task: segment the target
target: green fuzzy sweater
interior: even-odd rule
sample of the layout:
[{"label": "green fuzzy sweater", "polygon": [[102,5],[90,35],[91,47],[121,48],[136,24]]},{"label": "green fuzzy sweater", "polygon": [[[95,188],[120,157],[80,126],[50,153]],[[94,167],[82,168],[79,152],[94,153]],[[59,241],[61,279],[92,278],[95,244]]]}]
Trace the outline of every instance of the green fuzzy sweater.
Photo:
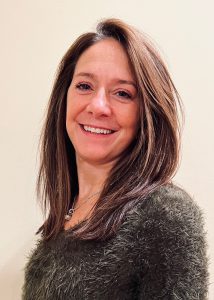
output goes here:
[{"label": "green fuzzy sweater", "polygon": [[184,300],[197,300],[207,299],[207,290],[208,280],[206,250],[206,244],[204,234],[202,213],[199,208],[186,192],[174,185],[170,184],[158,189],[145,199],[140,202],[131,210],[127,213],[115,236],[105,241],[93,241],[73,240],[72,235],[72,230],[62,231],[57,238],[47,241],[41,240],[33,252],[25,269],[25,282],[23,288],[23,300],[87,300],[92,299],[107,300],[132,300],[136,299],[149,300],[161,299]]}]

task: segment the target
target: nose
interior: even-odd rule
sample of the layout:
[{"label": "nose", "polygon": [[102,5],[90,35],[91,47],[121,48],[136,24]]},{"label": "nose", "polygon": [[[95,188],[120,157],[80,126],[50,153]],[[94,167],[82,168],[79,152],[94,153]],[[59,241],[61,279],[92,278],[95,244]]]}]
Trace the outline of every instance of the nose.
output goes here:
[{"label": "nose", "polygon": [[108,97],[105,90],[103,89],[102,89],[97,92],[97,93],[92,95],[92,97],[86,109],[88,113],[95,115],[93,116],[96,117],[100,117],[102,116],[107,117],[111,115],[111,109]]}]

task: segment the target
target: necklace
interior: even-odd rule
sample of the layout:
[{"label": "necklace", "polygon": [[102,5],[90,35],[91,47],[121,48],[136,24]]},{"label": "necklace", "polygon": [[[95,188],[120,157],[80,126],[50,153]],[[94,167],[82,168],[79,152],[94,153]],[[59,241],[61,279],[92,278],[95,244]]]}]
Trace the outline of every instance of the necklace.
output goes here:
[{"label": "necklace", "polygon": [[88,197],[87,197],[85,201],[80,204],[79,206],[75,207],[74,208],[76,201],[77,197],[77,195],[74,199],[72,206],[68,211],[68,212],[65,216],[65,220],[68,221],[70,220],[74,212],[85,204],[85,203],[96,195],[100,193],[102,191],[97,191],[99,192],[94,193]]}]

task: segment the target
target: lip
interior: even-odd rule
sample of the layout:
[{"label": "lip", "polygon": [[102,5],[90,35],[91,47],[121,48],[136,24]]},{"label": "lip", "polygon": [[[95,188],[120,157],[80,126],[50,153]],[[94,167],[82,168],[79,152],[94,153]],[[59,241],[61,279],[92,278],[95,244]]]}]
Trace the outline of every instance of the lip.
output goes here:
[{"label": "lip", "polygon": [[[85,125],[79,124],[79,127],[81,131],[85,136],[92,137],[97,139],[110,138],[117,132],[111,129],[109,129],[105,127],[96,126],[92,125]],[[109,134],[100,134],[94,133],[84,130],[83,126],[87,126],[95,128],[110,130],[114,131],[113,132]]]},{"label": "lip", "polygon": [[111,128],[101,125],[97,126],[98,125],[86,124],[79,123],[80,127],[86,126],[94,128],[102,129],[106,130],[110,130],[114,132],[111,133],[113,133],[117,131],[117,129]]}]

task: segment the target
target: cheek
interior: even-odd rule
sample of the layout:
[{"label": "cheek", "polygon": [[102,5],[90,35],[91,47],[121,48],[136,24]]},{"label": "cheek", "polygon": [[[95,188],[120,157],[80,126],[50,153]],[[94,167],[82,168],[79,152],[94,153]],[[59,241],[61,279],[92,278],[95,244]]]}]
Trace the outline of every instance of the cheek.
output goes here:
[{"label": "cheek", "polygon": [[133,108],[132,115],[132,121],[133,127],[137,130],[139,128],[140,124],[140,110],[139,101],[138,101]]},{"label": "cheek", "polygon": [[120,124],[123,128],[125,128],[131,132],[136,132],[139,126],[139,110],[138,106],[134,105],[129,107],[128,106],[125,110],[121,110],[119,114],[118,115],[118,120]]},{"label": "cheek", "polygon": [[75,120],[78,113],[77,112],[77,108],[75,104],[74,102],[73,104],[73,99],[71,94],[69,94],[67,98],[66,113],[66,129],[69,136],[72,132],[72,129],[74,124],[74,120]]},{"label": "cheek", "polygon": [[71,110],[69,105],[67,103],[66,116],[66,129],[69,135],[70,128],[72,123],[72,110]]},{"label": "cheek", "polygon": [[81,110],[80,103],[82,102],[78,101],[78,100],[77,96],[73,93],[72,92],[68,92],[67,99],[66,116],[66,121],[72,121],[78,114]]}]

